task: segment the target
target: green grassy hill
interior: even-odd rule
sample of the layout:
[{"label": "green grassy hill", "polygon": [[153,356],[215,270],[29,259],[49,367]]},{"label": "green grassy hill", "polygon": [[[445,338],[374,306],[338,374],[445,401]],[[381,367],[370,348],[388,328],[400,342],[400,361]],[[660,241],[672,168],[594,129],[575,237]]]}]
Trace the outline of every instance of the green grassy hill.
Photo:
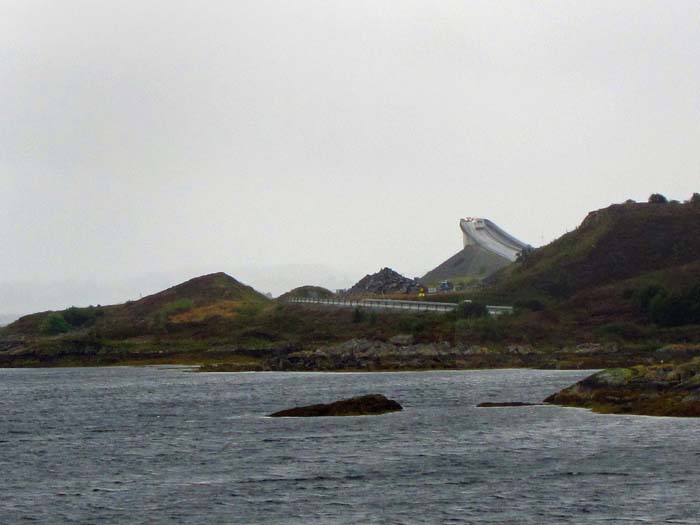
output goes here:
[{"label": "green grassy hill", "polygon": [[513,319],[512,330],[526,332],[534,326],[546,327],[546,334],[540,334],[541,339],[577,341],[612,340],[617,342],[653,345],[660,342],[682,342],[700,341],[700,205],[678,203],[650,204],[626,203],[591,212],[576,230],[531,253],[523,260],[504,269],[488,279],[488,286],[472,293],[472,297],[493,304],[513,304],[522,312],[518,319]]},{"label": "green grassy hill", "polygon": [[335,297],[335,294],[331,291],[325,288],[317,286],[305,285],[294,289],[279,296],[276,300],[283,301],[293,298],[329,299]]},{"label": "green grassy hill", "polygon": [[578,228],[544,247],[533,251],[522,263],[513,265],[496,274],[491,280],[494,291],[505,296],[519,297],[540,295],[560,300],[566,299],[578,292],[658,271],[672,272],[674,268],[700,260],[700,206],[680,203],[652,204],[629,203],[616,205],[590,213]]},{"label": "green grassy hill", "polygon": [[107,337],[124,337],[162,333],[173,327],[207,321],[213,318],[233,318],[242,309],[263,305],[270,301],[265,296],[224,273],[215,273],[195,278],[155,294],[122,304],[105,306],[73,307],[57,312],[48,311],[25,316],[4,328],[4,334],[30,335],[35,336],[92,331]]}]

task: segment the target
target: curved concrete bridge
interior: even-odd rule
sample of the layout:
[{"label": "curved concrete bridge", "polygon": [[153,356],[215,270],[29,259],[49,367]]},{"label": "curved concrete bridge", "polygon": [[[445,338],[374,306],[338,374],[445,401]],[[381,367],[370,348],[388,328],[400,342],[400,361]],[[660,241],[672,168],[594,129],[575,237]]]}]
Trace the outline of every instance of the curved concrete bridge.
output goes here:
[{"label": "curved concrete bridge", "polygon": [[494,223],[488,219],[468,217],[460,220],[460,225],[463,235],[464,247],[472,245],[478,245],[491,252],[501,256],[511,261],[515,261],[519,253],[529,245],[517,239],[503,230]]}]

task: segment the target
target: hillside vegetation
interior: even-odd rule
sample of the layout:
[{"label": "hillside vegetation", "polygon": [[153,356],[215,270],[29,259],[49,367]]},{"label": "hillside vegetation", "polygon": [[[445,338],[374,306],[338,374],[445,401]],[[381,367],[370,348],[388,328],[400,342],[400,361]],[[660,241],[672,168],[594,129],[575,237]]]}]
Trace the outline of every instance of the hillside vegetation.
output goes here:
[{"label": "hillside vegetation", "polygon": [[22,317],[4,329],[4,334],[45,335],[88,331],[107,337],[125,337],[133,335],[160,334],[194,321],[202,321],[211,318],[233,318],[246,308],[262,306],[269,301],[266,297],[224,273],[216,273],[195,278],[152,295],[122,304],[106,306],[73,307],[57,312],[43,312]]},{"label": "hillside vegetation", "polygon": [[[446,314],[411,313],[289,304],[287,297],[333,297],[330,291],[314,286],[299,287],[274,302],[223,272],[199,277],[142,299],[118,305],[77,308],[28,315],[0,330],[0,366],[44,366],[179,362],[215,365],[230,370],[282,369],[290,363],[311,370],[321,361],[330,369],[368,367],[372,369],[517,366],[602,368],[612,366],[653,365],[663,360],[682,361],[700,353],[700,285],[700,205],[658,202],[644,204],[626,203],[590,213],[578,228],[544,247],[528,253],[478,286],[462,292],[428,296],[425,300],[450,301],[473,300]],[[362,280],[357,294],[396,293],[396,298],[410,299],[413,281],[386,269]],[[335,350],[320,353],[320,348],[344,349],[343,342],[355,339],[369,342],[349,345],[360,349],[354,361],[337,356]],[[514,305],[514,314],[493,318],[486,316],[484,304]],[[656,351],[671,346],[682,349],[667,356]],[[418,357],[409,362],[401,356],[411,352]],[[390,347],[373,345],[372,341],[390,343]]]},{"label": "hillside vegetation", "polygon": [[629,203],[616,205],[590,213],[576,230],[568,233],[546,246],[529,253],[523,261],[500,272],[491,281],[495,292],[509,296],[542,295],[557,299],[564,299],[577,292],[661,270],[667,271],[700,260],[700,205],[673,203],[656,204],[648,203]]},{"label": "hillside vegetation", "polygon": [[666,342],[700,342],[700,203],[696,200],[685,204],[664,202],[619,204],[590,213],[578,228],[543,247],[524,254],[521,260],[497,272],[481,285],[462,292],[430,296],[429,300],[455,302],[468,298],[483,303],[515,305],[517,314],[500,323],[499,332],[508,334],[507,339],[559,345],[576,342],[613,341],[617,343],[651,346]]}]

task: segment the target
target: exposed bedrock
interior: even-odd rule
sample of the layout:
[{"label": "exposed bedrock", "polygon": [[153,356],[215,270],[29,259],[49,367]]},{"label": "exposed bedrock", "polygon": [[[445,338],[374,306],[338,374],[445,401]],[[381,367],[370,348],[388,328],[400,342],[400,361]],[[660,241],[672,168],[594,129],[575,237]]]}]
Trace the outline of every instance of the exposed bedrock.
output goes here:
[{"label": "exposed bedrock", "polygon": [[559,405],[591,408],[596,412],[666,416],[700,416],[700,358],[686,363],[674,365],[637,366],[629,368],[618,368],[603,370],[547,398],[545,402]]},{"label": "exposed bedrock", "polygon": [[271,414],[270,417],[316,417],[339,416],[378,415],[391,412],[400,411],[404,408],[397,402],[378,394],[373,394],[342,400],[327,404],[318,404],[305,406],[284,410]]}]

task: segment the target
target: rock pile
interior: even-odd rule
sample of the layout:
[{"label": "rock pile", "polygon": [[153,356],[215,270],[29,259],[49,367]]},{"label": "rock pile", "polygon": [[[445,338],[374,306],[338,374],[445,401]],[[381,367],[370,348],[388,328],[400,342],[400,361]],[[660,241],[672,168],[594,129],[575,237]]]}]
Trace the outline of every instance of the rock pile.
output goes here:
[{"label": "rock pile", "polygon": [[363,278],[346,292],[351,295],[380,294],[403,293],[413,293],[417,292],[419,284],[417,281],[408,278],[389,268],[383,268],[378,272],[371,275],[367,275]]}]

